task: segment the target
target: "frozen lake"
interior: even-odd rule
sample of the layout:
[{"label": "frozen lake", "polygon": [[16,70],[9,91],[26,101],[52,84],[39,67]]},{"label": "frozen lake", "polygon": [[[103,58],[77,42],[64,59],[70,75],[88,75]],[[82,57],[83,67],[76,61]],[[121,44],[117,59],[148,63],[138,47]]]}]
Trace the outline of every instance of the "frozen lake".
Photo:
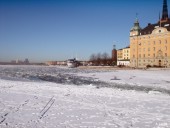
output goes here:
[{"label": "frozen lake", "polygon": [[113,70],[109,71],[86,69],[69,69],[65,67],[28,66],[0,66],[0,127],[5,128],[80,128],[170,128],[170,70],[153,69],[151,70]]}]

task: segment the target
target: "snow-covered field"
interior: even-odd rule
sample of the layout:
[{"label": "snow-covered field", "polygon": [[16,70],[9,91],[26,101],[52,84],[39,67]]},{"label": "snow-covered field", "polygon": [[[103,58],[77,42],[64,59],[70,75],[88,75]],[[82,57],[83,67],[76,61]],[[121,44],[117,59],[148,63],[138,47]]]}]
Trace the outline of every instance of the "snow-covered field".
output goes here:
[{"label": "snow-covered field", "polygon": [[0,66],[0,128],[170,128],[170,70],[155,69],[147,70],[113,70],[109,71],[86,69],[69,69],[65,67],[26,66]]}]

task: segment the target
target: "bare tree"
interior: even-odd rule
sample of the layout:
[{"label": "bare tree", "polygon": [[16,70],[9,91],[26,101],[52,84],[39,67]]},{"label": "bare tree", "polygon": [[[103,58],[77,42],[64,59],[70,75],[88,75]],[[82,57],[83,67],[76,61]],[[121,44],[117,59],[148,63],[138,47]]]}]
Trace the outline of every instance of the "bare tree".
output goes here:
[{"label": "bare tree", "polygon": [[105,51],[102,55],[102,64],[104,65],[108,65],[107,62],[109,58],[108,52],[107,54]]},{"label": "bare tree", "polygon": [[100,65],[101,63],[101,59],[102,59],[101,57],[101,53],[98,53],[96,57],[97,57],[96,65]]},{"label": "bare tree", "polygon": [[90,57],[90,61],[92,61],[96,60],[96,55],[94,54],[93,53]]},{"label": "bare tree", "polygon": [[93,64],[91,65],[95,65],[97,60],[97,56],[94,54],[93,53],[90,57],[90,62]]},{"label": "bare tree", "polygon": [[93,53],[90,57],[90,62],[92,62],[92,64],[97,66],[102,65],[112,65],[112,59],[110,58],[108,53],[104,52],[105,53],[100,54],[102,53],[94,54]]}]

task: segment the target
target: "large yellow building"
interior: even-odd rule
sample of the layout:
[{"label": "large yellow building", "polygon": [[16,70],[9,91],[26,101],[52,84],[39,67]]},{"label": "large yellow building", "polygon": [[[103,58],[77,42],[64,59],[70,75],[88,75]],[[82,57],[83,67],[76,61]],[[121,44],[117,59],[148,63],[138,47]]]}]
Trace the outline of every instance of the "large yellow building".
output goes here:
[{"label": "large yellow building", "polygon": [[130,62],[130,66],[133,67],[138,67],[155,66],[166,67],[170,67],[170,19],[168,16],[167,0],[165,0],[163,1],[163,5],[162,18],[155,24],[151,24],[149,23],[146,27],[142,29],[139,24],[138,19],[136,19],[136,20],[133,27],[130,32],[130,58],[131,58]]}]

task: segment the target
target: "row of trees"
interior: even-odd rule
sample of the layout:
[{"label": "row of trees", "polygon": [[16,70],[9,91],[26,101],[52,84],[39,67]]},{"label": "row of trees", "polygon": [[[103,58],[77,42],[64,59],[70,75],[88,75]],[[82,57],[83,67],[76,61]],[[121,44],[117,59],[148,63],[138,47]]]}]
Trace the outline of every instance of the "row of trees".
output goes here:
[{"label": "row of trees", "polygon": [[108,53],[104,52],[106,53],[104,53],[100,54],[102,53],[93,54],[90,56],[90,60],[88,61],[90,61],[92,65],[97,66],[101,66],[99,65],[103,66],[114,65],[114,63],[110,56],[109,57]]}]

